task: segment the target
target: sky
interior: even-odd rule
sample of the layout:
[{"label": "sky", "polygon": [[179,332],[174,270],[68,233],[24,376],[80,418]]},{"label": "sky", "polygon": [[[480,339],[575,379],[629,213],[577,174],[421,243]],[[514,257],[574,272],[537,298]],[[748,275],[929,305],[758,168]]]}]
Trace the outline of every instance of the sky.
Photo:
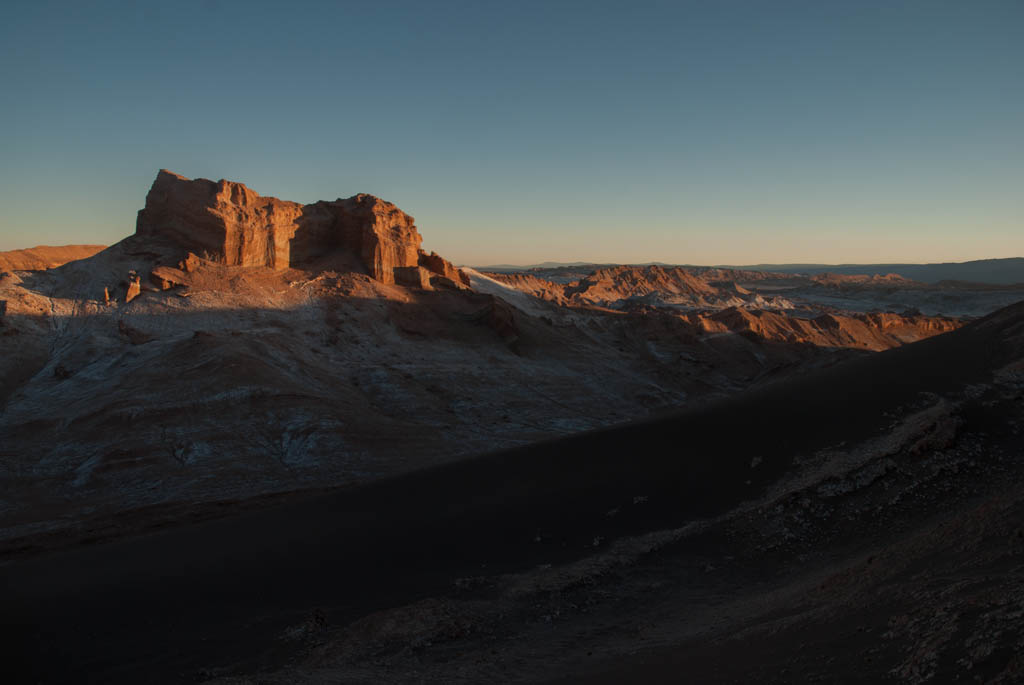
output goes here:
[{"label": "sky", "polygon": [[425,246],[460,264],[529,264],[543,261],[648,262],[703,264],[932,262],[1024,255],[1024,1],[837,1],[515,2],[241,2],[5,2],[0,15],[0,251],[42,244],[112,243],[130,234],[150,184],[161,167],[187,176],[240,181],[262,194],[305,203],[372,192],[415,216]]}]

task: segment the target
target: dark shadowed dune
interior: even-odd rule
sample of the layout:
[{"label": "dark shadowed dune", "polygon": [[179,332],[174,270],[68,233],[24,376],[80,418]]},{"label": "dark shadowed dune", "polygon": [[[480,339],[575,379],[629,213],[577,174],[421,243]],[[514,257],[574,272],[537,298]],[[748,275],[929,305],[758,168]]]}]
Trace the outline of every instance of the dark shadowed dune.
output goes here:
[{"label": "dark shadowed dune", "polygon": [[[30,682],[174,682],[191,680],[201,669],[225,665],[243,672],[283,663],[288,656],[274,636],[318,607],[338,625],[374,611],[449,592],[455,579],[480,573],[510,572],[586,556],[592,539],[613,540],[721,513],[759,495],[790,470],[799,455],[884,434],[890,425],[889,415],[927,393],[946,394],[989,379],[993,371],[1021,357],[1024,302],[950,333],[867,357],[679,415],[515,449],[231,518],[12,563],[0,569],[3,666]],[[602,513],[642,496],[648,504],[610,519]],[[754,456],[761,460],[758,470],[748,468]]]}]

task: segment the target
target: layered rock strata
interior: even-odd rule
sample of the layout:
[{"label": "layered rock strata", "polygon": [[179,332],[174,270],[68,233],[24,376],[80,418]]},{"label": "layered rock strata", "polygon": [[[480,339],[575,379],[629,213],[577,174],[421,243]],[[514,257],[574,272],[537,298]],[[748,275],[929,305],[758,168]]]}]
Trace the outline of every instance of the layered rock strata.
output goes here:
[{"label": "layered rock strata", "polygon": [[[264,266],[281,269],[298,266],[337,250],[346,250],[356,255],[372,277],[384,283],[396,283],[396,269],[400,281],[412,285],[421,285],[438,277],[459,287],[468,285],[469,277],[434,252],[428,255],[419,248],[422,240],[411,217],[392,204],[368,194],[304,205],[258,194],[242,184],[223,180],[190,179],[161,169],[148,194],[145,208],[138,213],[136,234],[170,241],[182,249],[230,266]],[[413,272],[420,266],[432,274],[428,280]]]}]

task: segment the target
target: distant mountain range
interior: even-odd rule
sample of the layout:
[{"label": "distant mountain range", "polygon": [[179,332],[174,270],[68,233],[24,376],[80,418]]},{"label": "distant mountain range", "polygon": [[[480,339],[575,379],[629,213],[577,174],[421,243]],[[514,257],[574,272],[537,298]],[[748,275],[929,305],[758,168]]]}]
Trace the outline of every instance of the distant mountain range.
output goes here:
[{"label": "distant mountain range", "polygon": [[1011,258],[976,260],[972,261],[923,264],[852,264],[832,265],[810,264],[763,264],[736,268],[774,272],[790,273],[827,272],[848,275],[862,274],[867,275],[882,275],[894,273],[909,279],[929,283],[950,280],[1000,284],[1024,283],[1024,258]]},{"label": "distant mountain range", "polygon": [[[912,280],[928,283],[949,280],[996,284],[1024,283],[1024,257],[977,260],[972,261],[922,264],[767,264],[745,265],[714,265],[726,268],[785,273],[813,274],[824,272],[848,275],[882,275],[894,273]],[[523,266],[499,265],[476,267],[478,270],[500,272],[587,266],[598,268],[612,266],[608,264],[592,264],[585,262],[546,262],[539,264]],[[653,265],[670,266],[661,262],[647,262],[641,266]]]}]

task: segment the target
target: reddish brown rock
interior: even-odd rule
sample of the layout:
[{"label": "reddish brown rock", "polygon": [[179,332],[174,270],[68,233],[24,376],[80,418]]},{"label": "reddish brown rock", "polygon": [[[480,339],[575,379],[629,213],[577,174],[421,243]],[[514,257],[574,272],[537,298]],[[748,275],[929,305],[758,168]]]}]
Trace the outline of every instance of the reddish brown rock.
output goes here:
[{"label": "reddish brown rock", "polygon": [[692,312],[682,315],[684,319],[694,324],[699,331],[711,334],[729,332],[746,335],[747,339],[810,344],[820,347],[865,349],[878,351],[953,330],[961,326],[962,322],[953,318],[920,316],[908,317],[891,313],[871,313],[823,314],[812,319],[791,317],[783,313],[760,310],[749,310],[733,307],[713,312]]},{"label": "reddish brown rock", "polygon": [[568,286],[543,279],[531,274],[519,272],[505,273],[485,272],[484,275],[494,280],[531,295],[540,299],[551,301],[561,305],[567,304],[567,299],[564,292]]},{"label": "reddish brown rock", "polygon": [[894,273],[882,275],[853,275],[830,273],[821,273],[810,277],[811,282],[836,288],[854,288],[866,286],[889,286],[912,285],[915,282]]},{"label": "reddish brown rock", "polygon": [[130,302],[141,294],[141,280],[139,276],[133,272],[129,277],[129,279],[125,297],[125,303]]},{"label": "reddish brown rock", "polygon": [[642,267],[622,266],[598,270],[589,276],[567,286],[565,292],[566,296],[580,303],[600,303],[653,294],[668,295],[684,295],[699,299],[715,297],[718,293],[715,288],[687,270],[676,267],[665,268],[655,265]]},{"label": "reddish brown rock", "polygon": [[[356,254],[371,276],[384,283],[395,283],[395,269],[422,266],[433,272],[464,284],[469,284],[466,275],[437,255],[423,255],[419,249],[422,239],[411,217],[392,204],[370,195],[360,194],[347,199],[303,205],[260,195],[241,184],[227,181],[192,180],[161,170],[148,194],[145,208],[138,213],[136,235],[168,241],[183,249],[229,266],[265,266],[281,269],[297,266],[339,249],[347,250]],[[190,271],[198,260],[191,254],[181,265],[183,271]]]},{"label": "reddish brown rock", "polygon": [[176,286],[183,285],[188,285],[191,281],[189,275],[184,271],[170,267],[162,266],[157,266],[150,272],[150,280],[159,290],[168,290]]},{"label": "reddish brown rock", "polygon": [[470,287],[470,280],[469,276],[449,262],[433,251],[428,255],[420,249],[418,257],[418,261],[419,265],[438,275],[451,281],[457,287]]},{"label": "reddish brown rock", "polygon": [[428,289],[432,289],[431,282],[431,272],[424,268],[419,266],[403,266],[401,267],[395,267],[393,272],[395,281],[398,285]]},{"label": "reddish brown rock", "polygon": [[432,275],[430,278],[430,283],[433,288],[454,289],[452,290],[464,289],[466,286],[460,281],[455,281],[448,277],[439,275]]},{"label": "reddish brown rock", "polygon": [[178,265],[179,270],[189,273],[195,270],[200,265],[200,260],[198,256],[191,252],[189,252],[184,259],[179,262]]}]

